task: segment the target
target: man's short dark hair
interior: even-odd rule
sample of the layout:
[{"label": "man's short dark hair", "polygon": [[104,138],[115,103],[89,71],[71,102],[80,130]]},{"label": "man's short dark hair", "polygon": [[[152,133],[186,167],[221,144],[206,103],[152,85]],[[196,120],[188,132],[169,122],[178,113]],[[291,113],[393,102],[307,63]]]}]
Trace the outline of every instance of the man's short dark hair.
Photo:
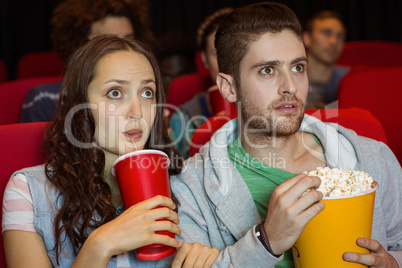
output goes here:
[{"label": "man's short dark hair", "polygon": [[331,18],[339,20],[342,24],[345,29],[346,29],[343,17],[341,14],[335,11],[328,10],[324,10],[317,13],[316,13],[306,21],[305,27],[304,30],[310,33],[312,32],[313,28],[313,24],[316,19],[321,20]]},{"label": "man's short dark hair", "polygon": [[289,8],[282,4],[270,2],[263,2],[237,8],[228,15],[218,28],[215,38],[215,46],[217,50],[217,55],[219,71],[231,75],[234,79],[235,85],[240,86],[240,66],[241,62],[248,50],[250,43],[258,40],[263,33],[279,33],[285,30],[290,30],[302,40],[302,28],[296,14]]}]

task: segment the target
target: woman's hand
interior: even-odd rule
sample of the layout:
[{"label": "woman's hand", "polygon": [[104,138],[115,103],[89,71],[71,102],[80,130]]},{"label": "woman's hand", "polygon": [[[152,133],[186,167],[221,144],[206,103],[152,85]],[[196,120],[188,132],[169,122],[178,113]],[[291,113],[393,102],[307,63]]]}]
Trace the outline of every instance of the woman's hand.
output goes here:
[{"label": "woman's hand", "polygon": [[365,265],[369,267],[393,268],[398,268],[398,265],[395,259],[389,254],[387,252],[381,244],[377,241],[372,239],[364,238],[357,238],[357,245],[364,248],[370,250],[370,254],[363,254],[351,252],[345,252],[343,255],[343,259],[346,261],[358,263]]},{"label": "woman's hand", "polygon": [[[93,262],[95,255],[99,261],[100,266],[109,261],[110,257],[151,244],[162,244],[178,248],[181,243],[177,240],[165,235],[154,234],[155,231],[168,231],[180,236],[180,230],[178,226],[179,221],[177,213],[173,211],[175,205],[171,199],[163,196],[155,196],[155,197],[139,203],[131,207],[125,211],[115,219],[105,224],[93,231],[84,244],[76,260],[91,258]],[[161,219],[167,219],[167,221],[156,221]]]},{"label": "woman's hand", "polygon": [[267,217],[264,225],[272,251],[276,255],[280,255],[293,246],[308,222],[315,216],[324,209],[324,204],[320,201],[323,197],[322,193],[318,191],[310,191],[308,194],[301,196],[307,189],[319,187],[321,180],[317,177],[298,175],[293,178],[289,179],[276,188],[273,193],[269,204]]},{"label": "woman's hand", "polygon": [[191,244],[187,243],[183,243],[183,245],[179,248],[177,253],[172,263],[172,268],[201,267],[211,267],[213,263],[219,254],[218,249],[205,246],[199,243],[193,243]]}]

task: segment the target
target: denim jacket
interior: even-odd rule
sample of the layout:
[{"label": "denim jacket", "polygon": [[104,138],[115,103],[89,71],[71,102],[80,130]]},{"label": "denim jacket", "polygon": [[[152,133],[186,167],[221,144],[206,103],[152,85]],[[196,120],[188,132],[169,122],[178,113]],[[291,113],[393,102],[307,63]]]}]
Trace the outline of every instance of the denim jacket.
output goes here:
[{"label": "denim jacket", "polygon": [[[27,168],[16,172],[11,176],[21,173],[26,176],[33,203],[34,221],[34,226],[38,234],[42,236],[46,246],[49,257],[54,267],[71,267],[76,258],[71,241],[66,235],[65,231],[62,232],[61,237],[61,241],[64,241],[59,256],[59,264],[57,264],[55,246],[54,228],[53,224],[58,210],[61,206],[62,202],[62,197],[58,198],[60,191],[53,186],[47,179],[44,172],[44,165]],[[107,268],[128,267],[153,268],[156,266],[157,261],[142,261],[137,258],[135,251],[131,251],[111,258],[108,264]],[[118,210],[119,214],[122,213],[122,208]],[[88,236],[92,231],[94,230],[88,230]]]}]

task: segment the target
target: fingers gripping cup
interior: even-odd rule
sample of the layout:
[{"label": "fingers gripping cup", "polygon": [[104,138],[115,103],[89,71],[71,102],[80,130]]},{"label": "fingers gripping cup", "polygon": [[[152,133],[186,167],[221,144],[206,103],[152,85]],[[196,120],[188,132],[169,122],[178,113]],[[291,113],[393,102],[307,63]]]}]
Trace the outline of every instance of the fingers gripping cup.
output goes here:
[{"label": "fingers gripping cup", "polygon": [[[117,178],[124,207],[126,209],[140,202],[159,195],[171,197],[169,181],[168,167],[170,163],[168,157],[164,152],[156,150],[141,150],[126,154],[118,158],[114,163],[112,172]],[[153,244],[136,249],[137,257],[143,260],[154,260],[163,258],[175,253],[176,248],[160,244]],[[172,233],[167,231],[157,231],[156,234],[168,235],[173,238],[176,236]]]},{"label": "fingers gripping cup", "polygon": [[362,237],[370,238],[372,225],[375,193],[378,187],[377,182],[372,181],[368,190],[358,193],[339,196],[326,196],[336,190],[329,190],[326,195],[323,190],[324,197],[322,201],[325,205],[324,209],[308,223],[296,242],[292,249],[295,263],[295,267],[308,268],[319,268],[324,267],[328,268],[349,267],[367,267],[360,264],[343,261],[342,256],[344,252],[355,252],[364,254],[368,254],[369,250],[357,246],[356,242],[357,238]]}]

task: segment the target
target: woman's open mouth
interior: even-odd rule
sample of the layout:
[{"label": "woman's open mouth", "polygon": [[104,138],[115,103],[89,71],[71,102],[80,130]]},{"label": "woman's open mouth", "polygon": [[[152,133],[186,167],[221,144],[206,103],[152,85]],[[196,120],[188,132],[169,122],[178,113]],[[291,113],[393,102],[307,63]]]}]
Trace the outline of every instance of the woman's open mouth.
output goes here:
[{"label": "woman's open mouth", "polygon": [[123,133],[126,138],[131,141],[132,140],[140,140],[142,137],[143,131],[140,129],[133,129],[129,130]]}]

